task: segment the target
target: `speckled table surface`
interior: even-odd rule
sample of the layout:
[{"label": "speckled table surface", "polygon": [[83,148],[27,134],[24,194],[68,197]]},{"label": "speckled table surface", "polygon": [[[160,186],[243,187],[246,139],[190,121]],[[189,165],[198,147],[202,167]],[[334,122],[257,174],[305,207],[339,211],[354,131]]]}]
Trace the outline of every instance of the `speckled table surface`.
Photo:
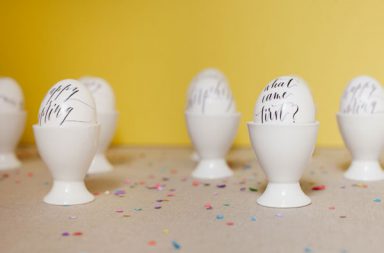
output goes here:
[{"label": "speckled table surface", "polygon": [[[23,167],[17,170],[0,172],[0,252],[141,252],[334,252],[384,252],[384,216],[384,182],[365,183],[349,181],[343,178],[343,173],[351,158],[345,149],[318,148],[301,181],[303,189],[311,198],[313,203],[306,207],[294,209],[277,209],[261,207],[255,202],[266,186],[265,178],[251,149],[237,149],[230,152],[228,160],[235,172],[234,177],[225,180],[209,181],[196,180],[190,177],[195,164],[190,158],[191,150],[186,148],[143,148],[117,147],[110,150],[107,155],[115,166],[114,172],[86,177],[87,188],[97,196],[93,203],[75,206],[53,206],[43,203],[42,199],[51,187],[51,178],[46,167],[39,158],[34,147],[20,149],[18,153],[23,162]],[[323,190],[312,190],[317,186],[325,185]]]}]

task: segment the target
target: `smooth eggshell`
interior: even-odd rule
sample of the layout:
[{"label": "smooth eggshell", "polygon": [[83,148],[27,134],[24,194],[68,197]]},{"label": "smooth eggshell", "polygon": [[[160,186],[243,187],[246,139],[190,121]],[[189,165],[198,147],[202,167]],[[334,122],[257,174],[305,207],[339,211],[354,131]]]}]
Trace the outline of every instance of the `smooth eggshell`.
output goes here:
[{"label": "smooth eggshell", "polygon": [[315,114],[316,110],[311,93],[307,86],[306,82],[301,78],[294,76],[283,76],[275,79],[267,85],[259,96],[254,111],[254,122],[261,124],[291,124],[310,123],[315,122]]},{"label": "smooth eggshell", "polygon": [[39,126],[80,126],[90,124],[96,124],[97,120],[95,104],[92,96],[89,90],[79,81],[71,79],[65,79],[54,85],[49,91],[41,104],[39,112]]},{"label": "smooth eggshell", "polygon": [[381,85],[378,81],[371,77],[367,76],[358,76],[350,81],[345,89],[341,99],[340,108],[340,112],[346,114],[367,114],[384,113],[384,93],[383,89]]},{"label": "smooth eggshell", "polygon": [[189,93],[187,107],[186,111],[191,113],[204,114],[221,114],[232,113],[236,112],[236,108],[231,91],[227,83],[224,79],[219,79],[212,77],[206,77],[198,80],[191,89]]},{"label": "smooth eggshell", "polygon": [[24,98],[22,90],[18,84],[14,79],[7,77],[3,77],[1,78],[0,79],[0,112],[18,112],[23,110],[24,108]]},{"label": "smooth eggshell", "polygon": [[101,78],[97,77],[83,77],[79,79],[79,80],[86,85],[86,86],[90,91],[94,99],[96,106],[97,113],[98,112],[114,112],[115,110],[115,98],[114,93],[111,87],[107,81]]}]

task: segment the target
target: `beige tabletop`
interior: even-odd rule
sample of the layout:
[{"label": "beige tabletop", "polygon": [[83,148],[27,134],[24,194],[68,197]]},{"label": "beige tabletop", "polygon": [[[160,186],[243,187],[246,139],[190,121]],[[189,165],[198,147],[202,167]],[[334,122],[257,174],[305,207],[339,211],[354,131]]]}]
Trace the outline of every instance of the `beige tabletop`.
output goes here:
[{"label": "beige tabletop", "polygon": [[[0,172],[0,252],[68,252],[77,253],[116,252],[284,252],[344,252],[384,252],[384,182],[365,183],[349,181],[343,178],[343,172],[348,165],[351,156],[343,149],[318,148],[301,182],[305,191],[311,198],[313,203],[307,207],[292,209],[277,209],[261,207],[255,202],[266,186],[265,178],[251,149],[236,149],[229,154],[229,162],[235,172],[235,176],[227,180],[207,181],[194,180],[190,175],[195,163],[190,160],[191,150],[184,148],[112,148],[107,155],[115,166],[114,171],[106,174],[87,176],[86,183],[90,191],[96,195],[95,201],[89,204],[74,206],[53,206],[41,202],[51,185],[51,178],[46,167],[38,157],[34,148],[21,148],[18,153],[24,165],[20,170]],[[323,185],[326,189],[313,191],[313,187]]]}]

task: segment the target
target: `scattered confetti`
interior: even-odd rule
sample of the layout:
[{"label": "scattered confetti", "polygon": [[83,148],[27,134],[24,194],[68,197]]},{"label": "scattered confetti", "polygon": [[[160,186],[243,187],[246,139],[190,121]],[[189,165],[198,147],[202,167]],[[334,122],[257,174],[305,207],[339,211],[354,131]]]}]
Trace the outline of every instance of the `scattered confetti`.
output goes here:
[{"label": "scattered confetti", "polygon": [[225,188],[226,186],[226,184],[219,184],[215,187],[220,188]]},{"label": "scattered confetti", "polygon": [[362,188],[366,188],[369,186],[363,183],[356,183],[351,185],[354,187]]},{"label": "scattered confetti", "polygon": [[339,216],[339,218],[346,218],[348,216],[342,215],[344,216]]},{"label": "scattered confetti", "polygon": [[249,187],[249,190],[252,192],[256,192],[259,190],[257,188]]},{"label": "scattered confetti", "polygon": [[223,206],[228,207],[231,205],[227,203],[224,203]]},{"label": "scattered confetti", "polygon": [[81,232],[75,232],[71,235],[76,236],[80,236],[84,234]]},{"label": "scattered confetti", "polygon": [[173,240],[172,243],[172,245],[175,250],[179,250],[181,247],[181,246],[177,241]]},{"label": "scattered confetti", "polygon": [[197,180],[193,180],[192,183],[193,186],[199,186],[200,184],[201,183]]},{"label": "scattered confetti", "polygon": [[150,240],[150,242],[149,240],[147,244],[150,246],[156,246],[157,242],[153,240]]},{"label": "scattered confetti", "polygon": [[127,218],[132,216],[128,214],[124,214],[123,217],[126,218]]},{"label": "scattered confetti", "polygon": [[246,187],[242,187],[241,186],[240,191],[245,191],[246,189]]},{"label": "scattered confetti", "polygon": [[234,222],[233,221],[230,221],[226,222],[226,225],[231,226],[235,225],[234,224]]},{"label": "scattered confetti", "polygon": [[256,216],[251,216],[250,220],[252,221],[256,221]]},{"label": "scattered confetti", "polygon": [[164,230],[163,228],[163,233],[167,235],[169,234],[169,229],[165,228]]},{"label": "scattered confetti", "polygon": [[63,232],[61,235],[65,237],[70,236],[70,233],[68,232]]},{"label": "scattered confetti", "polygon": [[313,252],[311,248],[310,247],[306,247],[305,249],[304,247],[304,252],[307,253],[312,253]]},{"label": "scattered confetti", "polygon": [[118,208],[114,211],[117,213],[122,213],[125,211],[121,208]]},{"label": "scattered confetti", "polygon": [[327,209],[331,210],[335,210],[336,209],[335,206],[331,206]]},{"label": "scattered confetti", "polygon": [[224,219],[224,215],[220,214],[219,214],[217,215],[216,216],[216,220],[223,220]]},{"label": "scattered confetti", "polygon": [[132,210],[137,211],[142,211],[144,209],[140,208],[135,208]]},{"label": "scattered confetti", "polygon": [[122,189],[118,189],[114,191],[114,195],[115,195],[119,197],[123,197],[126,193],[126,191]]},{"label": "scattered confetti", "polygon": [[379,198],[375,198],[373,201],[377,203],[380,203],[381,201],[381,199]]},{"label": "scattered confetti", "polygon": [[205,205],[204,203],[204,208],[207,210],[212,210],[213,208],[211,204],[210,203],[206,203]]},{"label": "scattered confetti", "polygon": [[157,202],[156,202],[154,206],[154,209],[161,209],[162,208],[161,203]]},{"label": "scattered confetti", "polygon": [[326,186],[324,185],[320,185],[312,187],[312,190],[317,191],[325,190],[326,188]]},{"label": "scattered confetti", "polygon": [[278,213],[274,216],[278,218],[282,218],[285,216],[281,213]]}]

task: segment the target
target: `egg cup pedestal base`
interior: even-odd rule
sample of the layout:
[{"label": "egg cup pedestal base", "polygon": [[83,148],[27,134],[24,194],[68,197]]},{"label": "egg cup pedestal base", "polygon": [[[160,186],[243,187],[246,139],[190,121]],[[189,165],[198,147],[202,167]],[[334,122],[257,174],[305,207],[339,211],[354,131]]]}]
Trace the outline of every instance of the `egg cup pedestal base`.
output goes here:
[{"label": "egg cup pedestal base", "polygon": [[83,181],[76,182],[54,181],[52,188],[48,194],[44,198],[44,202],[49,204],[58,205],[71,205],[82,204],[87,203],[93,201],[95,197],[88,191]]},{"label": "egg cup pedestal base", "polygon": [[361,181],[375,181],[384,180],[384,172],[381,167],[378,161],[352,161],[352,163],[348,169],[344,174],[345,178],[352,180]]},{"label": "egg cup pedestal base", "polygon": [[229,177],[233,175],[232,171],[229,167],[224,159],[202,159],[198,164],[196,168],[191,175],[195,178],[204,179],[219,179]]},{"label": "egg cup pedestal base", "polygon": [[310,198],[303,192],[299,183],[268,183],[267,187],[263,194],[257,201],[258,204],[266,207],[279,208],[294,208],[306,206],[312,203],[311,202]]},{"label": "egg cup pedestal base", "polygon": [[88,171],[88,174],[107,173],[113,170],[113,166],[111,164],[107,159],[104,154],[100,153],[98,154],[96,154],[92,161],[91,165]]},{"label": "egg cup pedestal base", "polygon": [[18,168],[21,166],[21,163],[13,152],[9,152],[11,153],[0,153],[0,171],[5,170],[17,169]]}]

